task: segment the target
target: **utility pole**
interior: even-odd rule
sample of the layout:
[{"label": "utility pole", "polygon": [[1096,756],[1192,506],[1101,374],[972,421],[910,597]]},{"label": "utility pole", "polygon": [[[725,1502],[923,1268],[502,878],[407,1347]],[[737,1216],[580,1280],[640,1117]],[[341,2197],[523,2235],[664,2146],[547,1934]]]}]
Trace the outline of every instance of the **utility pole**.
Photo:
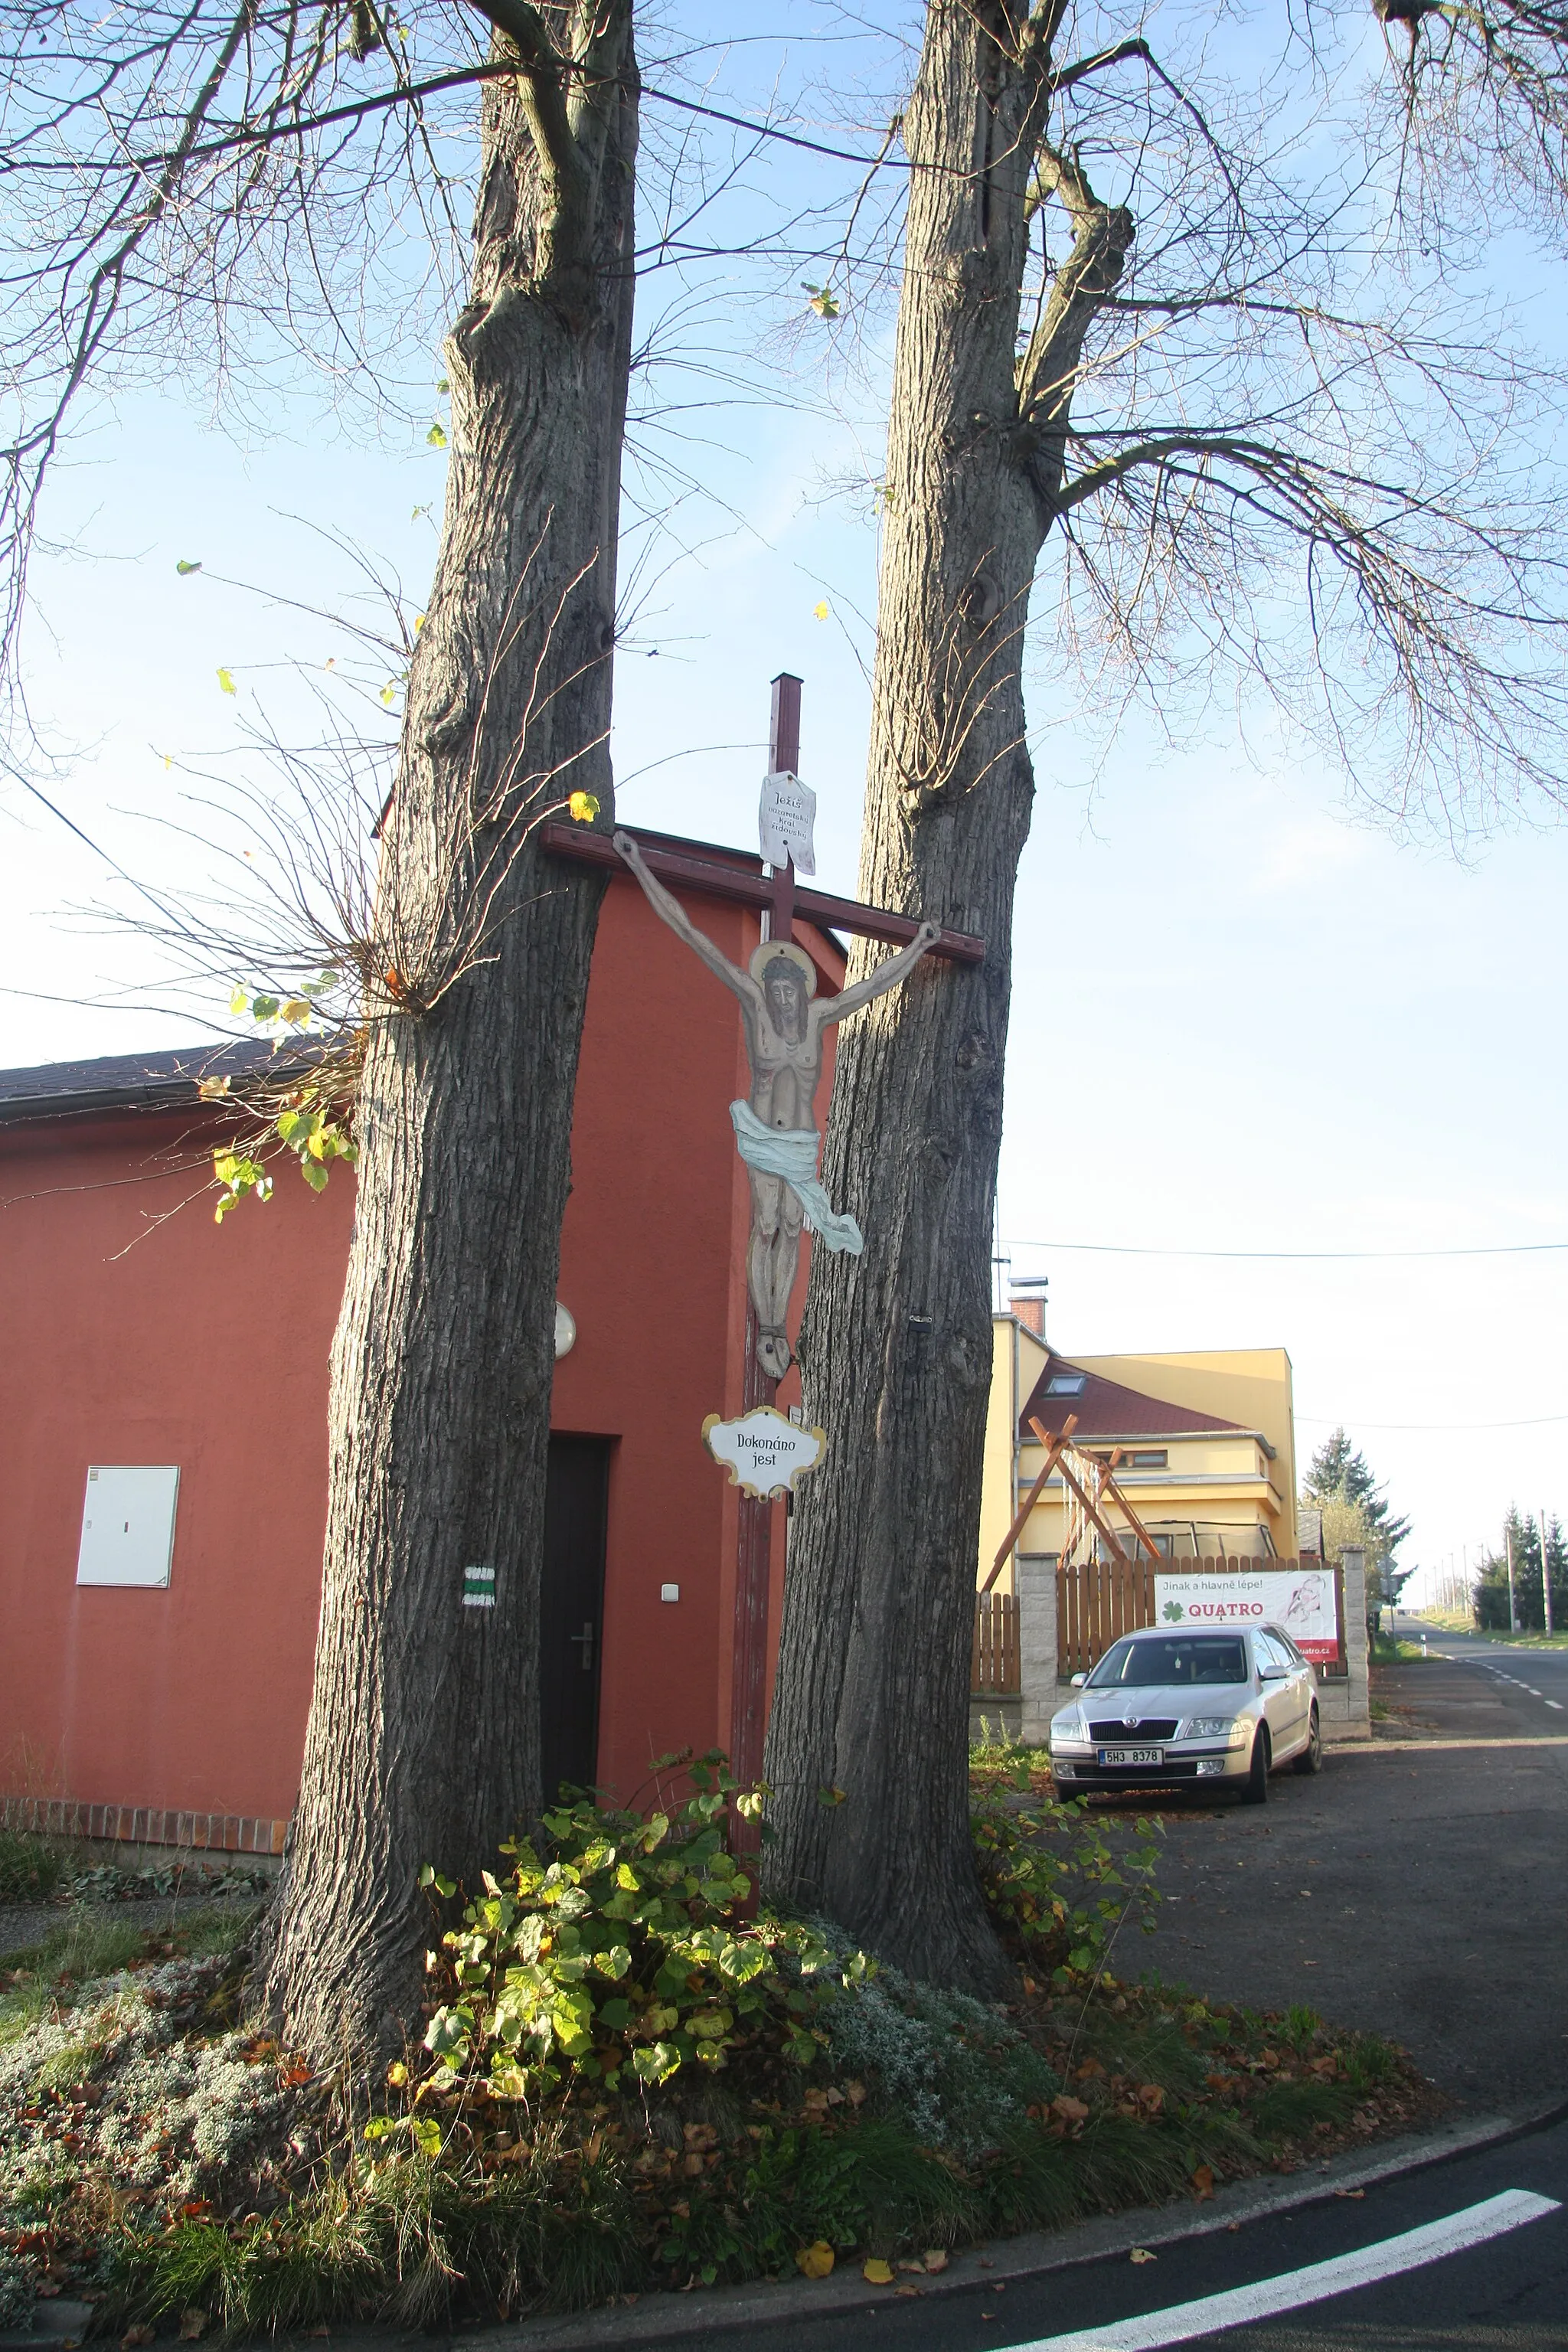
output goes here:
[{"label": "utility pole", "polygon": [[1544,1510],[1539,1510],[1538,1517],[1541,1537],[1542,1567],[1543,1600],[1544,1631],[1550,1636],[1553,1631],[1552,1594],[1547,1544],[1547,1525]]}]

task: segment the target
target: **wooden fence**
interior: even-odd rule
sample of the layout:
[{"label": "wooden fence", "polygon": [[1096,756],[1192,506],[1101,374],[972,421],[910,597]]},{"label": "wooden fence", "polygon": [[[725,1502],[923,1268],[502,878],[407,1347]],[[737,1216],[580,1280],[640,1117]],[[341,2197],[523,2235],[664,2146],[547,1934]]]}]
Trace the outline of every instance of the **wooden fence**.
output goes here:
[{"label": "wooden fence", "polygon": [[[1154,1578],[1162,1570],[1217,1575],[1238,1572],[1289,1572],[1299,1564],[1291,1559],[1228,1557],[1153,1562],[1142,1551],[1134,1560],[1120,1561],[1105,1559],[1057,1570],[1058,1674],[1063,1679],[1089,1669],[1115,1641],[1130,1631],[1156,1622]],[[1016,1596],[994,1591],[976,1594],[972,1655],[971,1693],[974,1697],[1016,1696],[1021,1688],[1018,1605]],[[1347,1673],[1342,1571],[1333,1567],[1341,1646],[1338,1659],[1319,1664],[1320,1677],[1342,1678]]]},{"label": "wooden fence", "polygon": [[[1273,1558],[1210,1558],[1154,1562],[1142,1551],[1131,1562],[1103,1559],[1058,1570],[1058,1674],[1064,1679],[1089,1670],[1122,1633],[1156,1622],[1154,1579],[1161,1570],[1220,1576],[1239,1572],[1291,1572],[1298,1561]],[[1319,1675],[1335,1679],[1346,1675],[1344,1610],[1342,1570],[1333,1570],[1341,1654],[1335,1661],[1320,1665]]]},{"label": "wooden fence", "polygon": [[1064,1679],[1089,1669],[1112,1643],[1132,1629],[1155,1623],[1154,1564],[1142,1550],[1131,1561],[1100,1559],[1058,1569],[1058,1675]]},{"label": "wooden fence", "polygon": [[996,1592],[976,1594],[972,1654],[971,1696],[994,1697],[1019,1694],[1020,1675],[1017,1600],[1013,1595]]}]

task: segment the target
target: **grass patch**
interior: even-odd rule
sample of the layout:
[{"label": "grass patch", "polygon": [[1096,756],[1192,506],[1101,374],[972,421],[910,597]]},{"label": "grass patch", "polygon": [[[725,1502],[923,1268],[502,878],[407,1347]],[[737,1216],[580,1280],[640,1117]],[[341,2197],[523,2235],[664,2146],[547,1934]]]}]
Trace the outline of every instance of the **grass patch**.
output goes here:
[{"label": "grass patch", "polygon": [[1462,1629],[1488,1643],[1531,1650],[1560,1651],[1568,1648],[1568,1633],[1554,1633],[1549,1636],[1542,1631],[1512,1633],[1504,1629],[1475,1626],[1473,1622],[1467,1622]]},{"label": "grass patch", "polygon": [[74,1842],[58,1842],[37,1833],[0,1828],[0,1905],[22,1906],[59,1901],[100,1906],[124,1900],[148,1900],[166,1896],[189,1901],[205,1897],[262,1895],[271,1882],[268,1874],[241,1861],[212,1862],[184,1852],[157,1862],[132,1866],[119,1860],[90,1861]]},{"label": "grass patch", "polygon": [[982,1715],[980,1738],[971,1740],[969,1755],[972,1783],[979,1789],[1008,1783],[1039,1789],[1050,1783],[1051,1770],[1048,1747],[1030,1747],[1008,1736],[1000,1718],[994,1724]]},{"label": "grass patch", "polygon": [[69,1865],[66,1854],[53,1842],[0,1827],[0,1904],[17,1906],[51,1901],[69,1878]]},{"label": "grass patch", "polygon": [[868,1968],[825,1924],[751,1916],[744,1862],[727,1851],[722,1779],[668,1822],[571,1808],[551,1816],[547,1852],[513,1851],[503,1875],[467,1908],[433,1881],[436,1955],[426,2040],[389,2071],[383,2113],[349,2123],[331,2079],[316,2076],[242,2020],[248,1924],[229,1911],[196,1913],[152,1936],[85,1910],[3,1972],[0,2050],[0,2290],[12,2299],[39,2280],[99,2297],[97,2329],[204,2318],[237,2335],[374,2322],[419,2328],[588,2306],[614,2296],[773,2275],[845,2257],[940,2265],[951,2246],[1183,2194],[1406,2122],[1429,2096],[1396,2050],[1329,2028],[1308,2008],[1264,2016],[1111,1978],[1107,1965],[1121,1923],[1149,1899],[1148,1868],[1110,1853],[1093,1820],[1026,1794],[1028,1762],[976,1773],[976,1862],[1018,1971],[1012,1999],[990,2006]]}]

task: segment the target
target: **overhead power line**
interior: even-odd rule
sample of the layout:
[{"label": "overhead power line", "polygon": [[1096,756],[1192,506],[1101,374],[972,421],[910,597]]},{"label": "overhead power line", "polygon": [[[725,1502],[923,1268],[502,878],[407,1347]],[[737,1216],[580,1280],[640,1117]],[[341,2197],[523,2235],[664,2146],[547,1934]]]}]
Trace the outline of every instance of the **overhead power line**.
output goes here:
[{"label": "overhead power line", "polygon": [[1385,1423],[1342,1413],[1334,1417],[1308,1415],[1297,1412],[1293,1416],[1297,1422],[1326,1427],[1384,1432],[1424,1433],[1448,1433],[1471,1430],[1500,1431],[1542,1426],[1568,1423],[1568,1413],[1482,1423],[1468,1421],[1445,1423]]},{"label": "overhead power line", "polygon": [[1015,1239],[1005,1244],[1006,1248],[1182,1259],[1295,1262],[1345,1262],[1446,1259],[1568,1252],[1568,1241],[1411,1249],[1365,1250],[1224,1250],[1026,1239]]}]

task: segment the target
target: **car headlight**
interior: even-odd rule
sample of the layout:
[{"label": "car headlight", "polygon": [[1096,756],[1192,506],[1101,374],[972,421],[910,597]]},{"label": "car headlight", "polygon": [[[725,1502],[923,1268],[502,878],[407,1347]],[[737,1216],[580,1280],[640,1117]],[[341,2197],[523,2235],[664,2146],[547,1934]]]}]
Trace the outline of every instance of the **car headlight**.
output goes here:
[{"label": "car headlight", "polygon": [[1082,1742],[1088,1739],[1087,1727],[1080,1713],[1075,1710],[1061,1714],[1053,1718],[1050,1727],[1050,1738],[1053,1742],[1058,1740]]},{"label": "car headlight", "polygon": [[1185,1738],[1224,1738],[1230,1747],[1246,1746],[1251,1727],[1247,1722],[1234,1718],[1200,1717],[1187,1719],[1182,1727],[1182,1736]]}]

